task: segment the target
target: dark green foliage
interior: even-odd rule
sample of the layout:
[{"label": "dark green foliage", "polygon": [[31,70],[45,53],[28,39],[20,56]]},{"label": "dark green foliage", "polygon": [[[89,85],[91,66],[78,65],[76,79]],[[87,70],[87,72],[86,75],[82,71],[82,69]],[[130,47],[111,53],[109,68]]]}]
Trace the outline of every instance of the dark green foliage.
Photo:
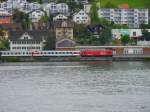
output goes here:
[{"label": "dark green foliage", "polygon": [[143,30],[142,32],[143,36],[143,39],[147,41],[150,41],[150,32],[146,31],[148,30]]},{"label": "dark green foliage", "polygon": [[40,21],[45,23],[49,22],[49,18],[45,12],[45,16],[42,16],[40,20]]},{"label": "dark green foliage", "polygon": [[118,8],[113,4],[111,3],[113,2],[108,1],[104,7],[107,8]]},{"label": "dark green foliage", "polygon": [[97,2],[93,2],[91,8],[90,16],[91,18],[91,23],[94,24],[99,23],[98,11],[97,13],[98,9],[97,4]]},{"label": "dark green foliage", "polygon": [[1,57],[2,62],[20,62],[19,58],[17,57]]},{"label": "dark green foliage", "polygon": [[150,29],[150,19],[148,24],[141,24],[140,27],[142,29]]},{"label": "dark green foliage", "polygon": [[121,41],[123,45],[125,45],[129,43],[130,41],[129,35],[125,35],[121,37]]},{"label": "dark green foliage", "polygon": [[49,37],[48,36],[45,43],[44,50],[55,50],[56,44],[55,46],[55,41],[56,41],[53,35],[51,33]]},{"label": "dark green foliage", "polygon": [[99,41],[101,45],[109,45],[112,39],[111,36],[111,31],[108,27],[107,29],[103,29],[101,35],[99,37]]},{"label": "dark green foliage", "polygon": [[6,0],[0,0],[0,4],[2,2],[8,1]]},{"label": "dark green foliage", "polygon": [[9,40],[7,39],[2,39],[4,40],[0,40],[0,50],[8,50],[9,48]]},{"label": "dark green foliage", "polygon": [[13,14],[14,12],[13,16],[13,19],[14,23],[21,23],[23,31],[24,30],[30,29],[29,28],[30,24],[29,15],[23,12],[16,10],[14,10]]},{"label": "dark green foliage", "polygon": [[37,3],[41,4],[44,2],[42,0],[26,0],[31,3],[32,2],[39,2]]}]

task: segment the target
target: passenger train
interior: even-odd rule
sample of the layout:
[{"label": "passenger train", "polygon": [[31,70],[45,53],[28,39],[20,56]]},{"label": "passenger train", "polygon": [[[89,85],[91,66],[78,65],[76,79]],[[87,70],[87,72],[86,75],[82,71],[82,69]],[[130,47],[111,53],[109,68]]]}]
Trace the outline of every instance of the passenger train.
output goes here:
[{"label": "passenger train", "polygon": [[98,57],[105,56],[112,56],[113,54],[112,50],[84,50],[82,51],[0,51],[0,55],[3,57],[10,57],[14,56],[21,57],[74,57],[78,56],[85,57],[96,57],[100,56]]}]

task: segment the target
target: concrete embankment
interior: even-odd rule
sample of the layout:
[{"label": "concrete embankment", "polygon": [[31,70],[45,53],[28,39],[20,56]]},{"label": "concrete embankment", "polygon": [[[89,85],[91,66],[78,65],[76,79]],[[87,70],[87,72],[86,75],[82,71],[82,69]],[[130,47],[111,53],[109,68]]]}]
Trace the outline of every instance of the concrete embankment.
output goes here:
[{"label": "concrete embankment", "polygon": [[150,61],[150,55],[115,55],[111,58],[113,58],[113,61],[146,61],[144,60]]}]

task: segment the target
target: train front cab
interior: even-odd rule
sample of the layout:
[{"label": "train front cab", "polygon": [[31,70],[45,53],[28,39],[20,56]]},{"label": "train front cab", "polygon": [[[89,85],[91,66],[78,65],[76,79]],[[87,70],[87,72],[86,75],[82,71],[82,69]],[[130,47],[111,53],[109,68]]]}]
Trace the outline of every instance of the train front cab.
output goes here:
[{"label": "train front cab", "polygon": [[84,50],[86,51],[81,51],[80,54],[81,57],[112,57],[113,55],[113,54],[112,50]]}]

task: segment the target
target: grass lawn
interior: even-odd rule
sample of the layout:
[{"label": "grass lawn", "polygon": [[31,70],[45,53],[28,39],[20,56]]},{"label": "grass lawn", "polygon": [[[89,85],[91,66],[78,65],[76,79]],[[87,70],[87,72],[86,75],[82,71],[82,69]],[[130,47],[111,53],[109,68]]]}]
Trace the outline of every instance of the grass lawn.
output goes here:
[{"label": "grass lawn", "polygon": [[109,3],[109,1],[114,5],[117,7],[119,4],[128,3],[129,4],[129,8],[146,8],[150,7],[150,0],[100,0],[101,6],[101,7],[105,7],[105,3],[106,5],[108,1]]}]

